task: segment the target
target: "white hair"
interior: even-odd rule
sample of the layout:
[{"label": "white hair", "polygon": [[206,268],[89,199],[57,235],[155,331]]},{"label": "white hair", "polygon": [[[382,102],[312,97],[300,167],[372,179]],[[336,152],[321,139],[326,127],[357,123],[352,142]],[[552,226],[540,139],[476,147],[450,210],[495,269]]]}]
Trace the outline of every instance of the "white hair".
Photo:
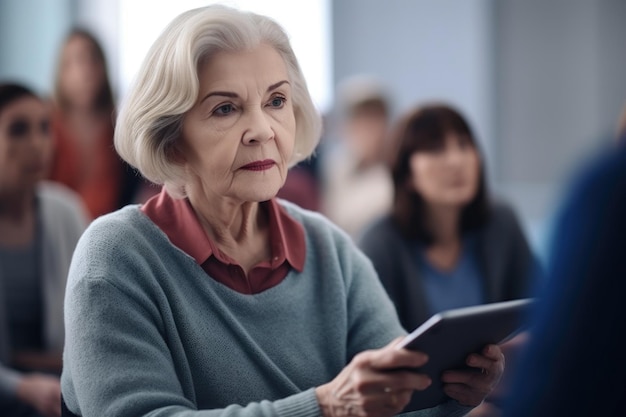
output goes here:
[{"label": "white hair", "polygon": [[312,155],[321,135],[322,124],[320,115],[312,101],[303,74],[284,30],[270,18],[220,5],[214,5],[187,11],[178,16],[169,24],[150,49],[120,110],[116,124],[114,141],[116,150],[124,160],[139,170],[144,177],[157,184],[164,184],[167,191],[174,196],[183,197],[186,178],[183,167],[175,162],[175,146],[180,137],[184,115],[195,105],[199,92],[198,68],[200,64],[209,61],[219,51],[235,52],[252,48],[262,43],[267,43],[279,53],[286,64],[290,83],[293,88],[293,105],[296,124],[295,148],[290,167]]}]

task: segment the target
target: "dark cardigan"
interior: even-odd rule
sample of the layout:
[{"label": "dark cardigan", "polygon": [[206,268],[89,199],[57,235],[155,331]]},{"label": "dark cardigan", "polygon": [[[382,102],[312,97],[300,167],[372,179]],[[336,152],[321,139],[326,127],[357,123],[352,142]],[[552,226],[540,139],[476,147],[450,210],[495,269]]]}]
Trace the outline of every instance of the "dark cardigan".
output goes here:
[{"label": "dark cardigan", "polygon": [[[477,238],[478,264],[485,281],[485,302],[495,302],[527,297],[531,295],[539,269],[537,260],[531,250],[513,210],[502,202],[492,204],[489,220],[483,228],[476,231]],[[395,304],[402,324],[407,331],[411,331],[429,318],[428,302],[422,280],[422,276],[414,257],[415,242],[403,238],[389,215],[378,220],[365,230],[358,242],[359,246],[372,261],[381,281]]]}]

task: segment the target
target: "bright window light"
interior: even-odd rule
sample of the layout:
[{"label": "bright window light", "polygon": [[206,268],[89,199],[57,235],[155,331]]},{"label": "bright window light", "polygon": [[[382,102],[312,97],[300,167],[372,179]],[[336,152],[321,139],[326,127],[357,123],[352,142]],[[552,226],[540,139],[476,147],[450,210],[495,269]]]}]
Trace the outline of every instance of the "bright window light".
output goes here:
[{"label": "bright window light", "polygon": [[[225,4],[240,9],[248,10],[271,17],[284,27],[288,34],[305,76],[312,96],[320,111],[325,111],[332,105],[331,43],[330,0],[312,0],[304,1],[282,0],[235,0],[231,1],[165,0],[134,0],[120,2],[120,91],[123,97],[136,74],[149,48],[168,23],[177,15],[187,10],[213,3]],[[145,10],[150,10],[149,16]]]}]

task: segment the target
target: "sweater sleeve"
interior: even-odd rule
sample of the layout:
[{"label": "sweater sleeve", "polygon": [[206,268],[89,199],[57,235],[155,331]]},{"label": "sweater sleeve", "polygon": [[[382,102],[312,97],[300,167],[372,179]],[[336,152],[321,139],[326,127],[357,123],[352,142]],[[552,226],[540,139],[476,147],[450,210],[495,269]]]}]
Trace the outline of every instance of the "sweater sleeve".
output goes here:
[{"label": "sweater sleeve", "polygon": [[348,362],[355,355],[363,350],[380,348],[391,342],[395,338],[406,334],[406,332],[400,325],[395,308],[378,278],[371,262],[359,251],[355,249],[355,258],[354,269],[348,277],[347,286],[349,330]]},{"label": "sweater sleeve", "polygon": [[[385,290],[379,280],[372,264],[358,249],[355,255],[355,263],[354,274],[348,282],[348,303],[350,326],[349,334],[350,344],[348,352],[354,354],[366,349],[374,349],[383,347],[397,337],[407,333],[401,326],[394,307]],[[453,417],[462,416],[468,413],[473,407],[462,406],[454,400],[450,400],[438,406],[405,414],[412,417]]]},{"label": "sweater sleeve", "polygon": [[414,328],[413,322],[422,319],[415,314],[415,309],[421,308],[416,305],[421,303],[421,296],[411,291],[410,302],[407,302],[407,284],[404,278],[408,273],[401,253],[403,249],[403,242],[399,242],[393,234],[391,223],[388,218],[384,218],[366,229],[357,242],[359,247],[372,262],[380,281],[394,304],[400,320],[405,329],[410,330]]}]

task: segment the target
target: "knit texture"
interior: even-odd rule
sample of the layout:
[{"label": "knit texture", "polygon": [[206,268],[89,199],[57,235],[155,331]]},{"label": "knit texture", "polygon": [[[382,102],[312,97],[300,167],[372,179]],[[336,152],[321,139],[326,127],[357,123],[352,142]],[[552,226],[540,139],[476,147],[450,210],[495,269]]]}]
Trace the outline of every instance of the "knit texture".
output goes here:
[{"label": "knit texture", "polygon": [[[258,294],[247,295],[236,292],[210,278],[191,257],[172,245],[163,232],[133,205],[95,220],[80,240],[70,269],[65,309],[66,337],[62,391],[69,409],[85,417],[190,416],[319,416],[320,411],[313,388],[329,381],[360,351],[383,346],[404,332],[399,323],[394,308],[380,283],[369,260],[355,247],[349,237],[316,213],[308,212],[286,202],[281,202],[305,228],[307,253],[304,272],[293,271],[278,285]],[[439,410],[426,411],[419,415],[462,415],[468,409],[448,403]]]}]

